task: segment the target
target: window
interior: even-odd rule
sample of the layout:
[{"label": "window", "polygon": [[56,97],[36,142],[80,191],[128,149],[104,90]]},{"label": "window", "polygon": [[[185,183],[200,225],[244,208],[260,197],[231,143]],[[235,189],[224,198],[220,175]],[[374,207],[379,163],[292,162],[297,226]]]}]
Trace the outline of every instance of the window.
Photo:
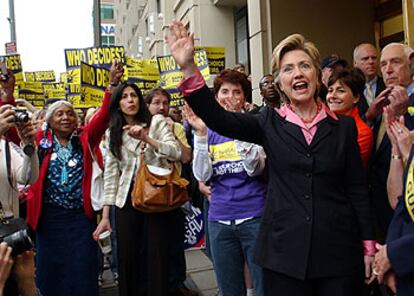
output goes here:
[{"label": "window", "polygon": [[236,22],[235,27],[236,25],[236,41],[237,59],[237,63],[245,64],[246,68],[246,72],[249,69],[250,59],[249,60],[250,54],[249,44],[248,23],[247,9],[248,8],[244,7],[237,12],[235,16]]},{"label": "window", "polygon": [[114,19],[114,12],[113,5],[109,4],[101,4],[101,20],[110,20]]},{"label": "window", "polygon": [[111,46],[115,45],[115,36],[101,36],[101,40],[102,46]]}]

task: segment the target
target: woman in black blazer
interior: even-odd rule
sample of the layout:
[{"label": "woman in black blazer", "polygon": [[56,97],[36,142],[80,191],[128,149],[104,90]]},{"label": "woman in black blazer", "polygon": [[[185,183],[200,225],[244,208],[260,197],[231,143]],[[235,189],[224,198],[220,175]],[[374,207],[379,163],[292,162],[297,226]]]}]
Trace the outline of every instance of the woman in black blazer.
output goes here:
[{"label": "woman in black blazer", "polygon": [[[298,34],[292,35],[279,43],[273,52],[272,68],[276,85],[287,104],[278,109],[266,107],[257,115],[226,112],[213,98],[194,62],[194,39],[179,22],[175,21],[170,25],[170,35],[167,40],[172,54],[184,73],[184,78],[179,87],[193,111],[204,120],[208,127],[225,136],[259,144],[265,148],[268,159],[269,180],[268,193],[256,250],[256,263],[264,268],[265,295],[362,295],[364,276],[368,277],[372,274],[370,268],[375,250],[374,245],[367,188],[363,174],[357,141],[357,130],[352,118],[333,114],[318,98],[320,82],[319,53],[315,46]],[[364,271],[364,250],[366,265]]]}]

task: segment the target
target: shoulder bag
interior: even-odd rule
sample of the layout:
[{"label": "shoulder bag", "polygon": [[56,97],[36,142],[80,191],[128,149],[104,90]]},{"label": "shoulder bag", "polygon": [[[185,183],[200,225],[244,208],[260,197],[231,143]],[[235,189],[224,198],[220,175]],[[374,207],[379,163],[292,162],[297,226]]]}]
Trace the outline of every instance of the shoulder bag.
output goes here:
[{"label": "shoulder bag", "polygon": [[145,164],[144,155],[144,149],[141,149],[140,160],[140,165],[136,175],[134,186],[131,194],[132,204],[134,207],[140,211],[148,213],[166,212],[176,209],[190,199],[187,191],[187,185],[190,183],[185,179],[180,177],[176,169],[174,164],[171,164],[172,169],[167,171],[163,168],[159,168]]}]

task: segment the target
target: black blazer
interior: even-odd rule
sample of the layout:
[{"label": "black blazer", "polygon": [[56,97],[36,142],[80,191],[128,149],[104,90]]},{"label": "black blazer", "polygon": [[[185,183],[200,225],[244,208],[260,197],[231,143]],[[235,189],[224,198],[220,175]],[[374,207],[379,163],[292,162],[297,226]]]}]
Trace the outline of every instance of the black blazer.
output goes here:
[{"label": "black blazer", "polygon": [[267,154],[269,179],[267,197],[256,248],[256,262],[262,267],[300,279],[321,277],[349,275],[362,270],[363,264],[363,254],[361,240],[374,238],[370,220],[368,194],[360,159],[355,122],[349,117],[342,116],[335,120],[329,116],[318,124],[318,129],[311,145],[307,145],[301,130],[298,126],[288,122],[272,109],[265,107],[257,115],[228,112],[221,108],[207,88],[204,87],[186,98],[192,108],[206,123],[208,127],[225,136],[259,144],[263,146]]}]

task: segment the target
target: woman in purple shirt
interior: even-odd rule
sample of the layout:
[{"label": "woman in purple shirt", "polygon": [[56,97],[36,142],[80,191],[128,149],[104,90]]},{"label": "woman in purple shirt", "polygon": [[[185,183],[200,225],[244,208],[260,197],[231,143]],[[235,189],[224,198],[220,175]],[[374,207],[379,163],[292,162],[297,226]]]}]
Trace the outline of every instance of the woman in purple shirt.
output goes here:
[{"label": "woman in purple shirt", "polygon": [[[188,120],[195,130],[193,170],[195,177],[202,182],[210,181],[211,187],[211,196],[208,217],[208,226],[212,257],[218,284],[221,294],[234,296],[245,295],[246,291],[243,275],[244,262],[246,261],[253,283],[256,295],[263,295],[262,269],[253,262],[254,249],[257,238],[265,196],[265,183],[261,175],[265,162],[265,154],[262,147],[258,145],[239,141],[223,136],[207,128],[203,122],[187,107],[186,111]],[[224,70],[216,78],[214,82],[214,93],[216,98],[225,109],[234,112],[241,112],[246,100],[245,94],[251,91],[250,85],[244,74],[233,70]]]}]

